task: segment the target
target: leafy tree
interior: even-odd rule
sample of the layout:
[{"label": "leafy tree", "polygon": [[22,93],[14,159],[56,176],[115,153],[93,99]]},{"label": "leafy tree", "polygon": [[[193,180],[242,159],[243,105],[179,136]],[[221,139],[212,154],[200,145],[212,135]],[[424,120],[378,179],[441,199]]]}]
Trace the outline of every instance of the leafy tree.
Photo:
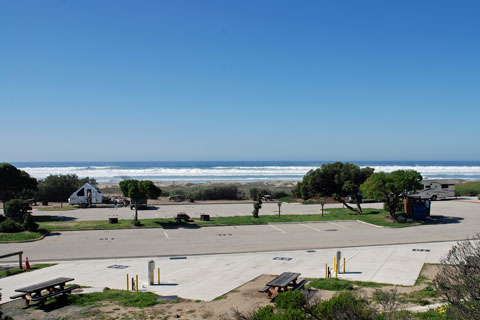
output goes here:
[{"label": "leafy tree", "polygon": [[96,183],[95,179],[85,178],[81,179],[80,180],[76,174],[69,174],[65,175],[50,175],[46,178],[40,181],[38,187],[38,196],[41,200],[57,202],[60,202],[63,207],[63,202],[67,201],[70,195],[83,185],[83,184],[92,180]]},{"label": "leafy tree", "polygon": [[[314,170],[310,170],[292,191],[294,195],[299,196],[305,199],[311,198],[316,196],[325,197],[331,197],[335,200],[341,203],[349,209],[362,215],[361,200],[362,202],[362,194],[360,191],[360,187],[374,171],[370,167],[363,168],[351,163],[334,162],[336,163],[324,164],[319,168]],[[346,196],[350,196],[357,207],[357,209],[352,208],[345,200]]]},{"label": "leafy tree", "polygon": [[31,195],[31,193],[37,190],[37,180],[29,176],[29,174],[24,171],[18,169],[14,166],[10,164],[6,163],[0,163],[0,200],[4,203],[9,200],[15,198],[24,198]]},{"label": "leafy tree", "polygon": [[[124,180],[119,183],[120,190],[123,194],[131,199],[131,201],[135,203],[140,200],[149,199],[154,199],[158,198],[161,194],[161,189],[154,185],[152,181],[147,180],[143,181],[132,179]],[[136,225],[138,224],[138,209],[135,204],[135,215],[133,223]]]},{"label": "leafy tree", "polygon": [[252,212],[254,218],[259,218],[259,210],[261,209],[262,205],[262,198],[263,194],[262,193],[258,193],[257,196],[257,201],[253,204],[254,210]]},{"label": "leafy tree", "polygon": [[6,202],[4,208],[4,213],[5,217],[18,221],[22,221],[23,223],[24,217],[25,215],[29,213],[27,212],[32,209],[27,201],[19,199],[13,199]]},{"label": "leafy tree", "polygon": [[421,184],[422,178],[421,174],[414,170],[398,170],[390,173],[380,172],[375,173],[370,176],[361,187],[362,192],[366,197],[384,201],[387,209],[388,209],[391,217],[396,219],[396,209],[403,200],[403,198],[412,192],[421,189],[422,185]]},{"label": "leafy tree", "polygon": [[439,293],[449,304],[447,310],[447,314],[453,319],[480,319],[480,234],[478,234],[471,240],[467,240],[459,242],[455,245],[441,261],[442,267],[435,277],[434,282],[435,286]]}]

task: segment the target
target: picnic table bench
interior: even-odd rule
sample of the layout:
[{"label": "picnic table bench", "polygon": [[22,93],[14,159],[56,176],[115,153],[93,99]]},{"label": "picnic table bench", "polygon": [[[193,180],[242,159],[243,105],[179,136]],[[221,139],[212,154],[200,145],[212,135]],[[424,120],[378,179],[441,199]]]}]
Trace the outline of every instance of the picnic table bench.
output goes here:
[{"label": "picnic table bench", "polygon": [[[75,280],[71,278],[60,277],[47,281],[36,284],[18,289],[14,290],[21,293],[10,297],[10,299],[23,298],[28,308],[30,301],[38,301],[42,304],[47,300],[53,297],[60,295],[63,299],[74,290],[81,288],[76,285],[66,288],[65,287],[66,283]],[[47,294],[42,295],[42,291],[46,290]]]},{"label": "picnic table bench", "polygon": [[258,291],[261,292],[266,292],[270,298],[271,297],[275,288],[276,288],[278,293],[284,292],[290,289],[294,291],[303,288],[307,282],[307,280],[303,280],[297,283],[297,280],[301,273],[284,272],[266,284],[267,285]]},{"label": "picnic table bench", "polygon": [[191,220],[190,216],[188,214],[184,213],[177,213],[177,216],[175,218],[176,222],[179,223],[183,220],[186,222],[190,222]]}]

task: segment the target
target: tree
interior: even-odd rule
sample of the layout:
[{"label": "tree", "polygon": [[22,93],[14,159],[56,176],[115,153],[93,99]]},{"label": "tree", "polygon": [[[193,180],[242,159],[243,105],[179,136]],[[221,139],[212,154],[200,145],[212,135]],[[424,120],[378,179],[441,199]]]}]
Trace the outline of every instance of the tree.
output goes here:
[{"label": "tree", "polygon": [[[373,172],[373,169],[368,167],[363,168],[351,163],[334,162],[336,163],[324,164],[319,168],[314,170],[310,170],[292,191],[297,196],[301,196],[304,200],[315,196],[326,197],[331,197],[335,200],[341,203],[349,209],[362,215],[361,200],[362,202],[362,194],[360,191],[360,187]],[[345,200],[346,196],[350,196],[357,207],[357,209],[352,208]]]},{"label": "tree", "polygon": [[262,206],[262,202],[263,192],[262,194],[261,192],[257,194],[257,199],[255,203],[253,204],[254,210],[252,212],[254,218],[259,218],[259,210],[260,210]]},{"label": "tree", "polygon": [[455,245],[441,261],[442,267],[435,277],[434,282],[435,286],[439,293],[449,304],[447,308],[447,313],[454,319],[480,319],[480,234],[477,234],[473,239],[459,242]]},{"label": "tree", "polygon": [[[140,200],[149,199],[154,199],[158,198],[161,194],[161,189],[154,185],[152,181],[147,180],[143,181],[132,179],[124,180],[119,183],[120,190],[123,194],[131,199],[131,201],[135,203]],[[133,223],[136,225],[138,224],[138,212],[137,205],[135,205],[135,215]]]},{"label": "tree", "polygon": [[362,192],[366,197],[384,201],[392,219],[396,219],[396,211],[398,207],[402,202],[404,197],[413,192],[422,188],[421,182],[422,178],[421,174],[414,170],[398,170],[390,173],[380,172],[372,174],[361,187]]},{"label": "tree", "polygon": [[76,174],[68,174],[66,175],[50,175],[46,178],[40,181],[38,187],[38,197],[42,200],[56,202],[60,202],[62,207],[64,202],[68,201],[69,196],[85,183],[84,181],[88,181],[90,179],[88,177],[84,179],[80,180]]},{"label": "tree", "polygon": [[10,164],[6,163],[0,163],[0,200],[4,203],[9,200],[15,198],[24,198],[30,195],[37,190],[37,179],[30,177],[28,173],[24,171],[18,169],[14,166]]}]

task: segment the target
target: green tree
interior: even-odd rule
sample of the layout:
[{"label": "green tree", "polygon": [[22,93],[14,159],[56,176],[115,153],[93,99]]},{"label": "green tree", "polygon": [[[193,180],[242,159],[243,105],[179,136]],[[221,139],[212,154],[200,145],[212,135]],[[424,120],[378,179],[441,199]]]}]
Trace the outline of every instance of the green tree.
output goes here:
[{"label": "green tree", "polygon": [[398,170],[390,173],[378,172],[371,175],[364,183],[361,187],[361,190],[366,197],[384,201],[386,206],[389,211],[391,217],[395,219],[396,217],[396,209],[406,196],[410,193],[422,188],[421,182],[422,178],[421,174],[414,170]]},{"label": "green tree", "polygon": [[7,201],[4,206],[4,213],[5,217],[12,219],[12,220],[21,221],[23,222],[24,218],[25,215],[29,213],[27,212],[32,209],[27,201],[19,199],[14,199]]},{"label": "green tree", "polygon": [[[119,185],[121,191],[123,195],[129,197],[132,202],[135,203],[140,200],[149,199],[154,199],[158,198],[161,194],[161,189],[156,186],[150,180],[143,181],[132,179],[128,179],[120,182]],[[136,204],[135,207],[135,215],[133,223],[136,225],[138,224],[138,209]]]},{"label": "green tree", "polygon": [[[292,191],[295,196],[299,196],[306,199],[318,196],[323,197],[331,197],[335,200],[341,203],[349,209],[362,215],[361,201],[362,203],[362,194],[360,191],[360,187],[367,179],[373,173],[373,169],[368,167],[363,168],[351,163],[336,162],[322,165],[320,169],[310,170]],[[357,207],[356,209],[350,206],[345,199],[349,195]]]},{"label": "green tree", "polygon": [[253,205],[254,208],[252,212],[254,218],[259,218],[259,211],[262,207],[262,202],[263,192],[262,194],[261,192],[257,194],[257,199],[255,203]]},{"label": "green tree", "polygon": [[29,176],[29,174],[24,171],[18,169],[14,166],[10,164],[6,163],[0,163],[0,200],[4,203],[9,200],[15,198],[24,198],[31,195],[37,189],[37,180]]},{"label": "green tree", "polygon": [[62,207],[64,202],[68,201],[69,196],[79,188],[86,182],[90,181],[90,178],[79,179],[76,174],[68,174],[66,175],[50,175],[46,178],[40,181],[38,185],[38,196],[41,200],[57,202],[60,202]]}]

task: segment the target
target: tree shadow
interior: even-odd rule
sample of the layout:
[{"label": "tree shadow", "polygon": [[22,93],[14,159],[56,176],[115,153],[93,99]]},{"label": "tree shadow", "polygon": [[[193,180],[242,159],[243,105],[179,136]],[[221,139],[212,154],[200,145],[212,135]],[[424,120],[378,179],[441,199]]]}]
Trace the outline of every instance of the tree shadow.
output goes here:
[{"label": "tree shadow", "polygon": [[445,224],[460,223],[460,222],[465,219],[461,217],[456,217],[439,215],[435,215],[433,216],[429,216],[431,217],[425,219],[424,222],[425,225],[440,225]]},{"label": "tree shadow", "polygon": [[34,221],[37,222],[58,222],[73,221],[78,219],[74,217],[58,216],[40,215],[41,216],[35,215],[33,215]]},{"label": "tree shadow", "polygon": [[165,222],[155,221],[155,223],[165,229],[176,229],[180,228],[191,229],[198,229],[201,227],[198,225],[185,222],[179,222],[171,221]]}]

